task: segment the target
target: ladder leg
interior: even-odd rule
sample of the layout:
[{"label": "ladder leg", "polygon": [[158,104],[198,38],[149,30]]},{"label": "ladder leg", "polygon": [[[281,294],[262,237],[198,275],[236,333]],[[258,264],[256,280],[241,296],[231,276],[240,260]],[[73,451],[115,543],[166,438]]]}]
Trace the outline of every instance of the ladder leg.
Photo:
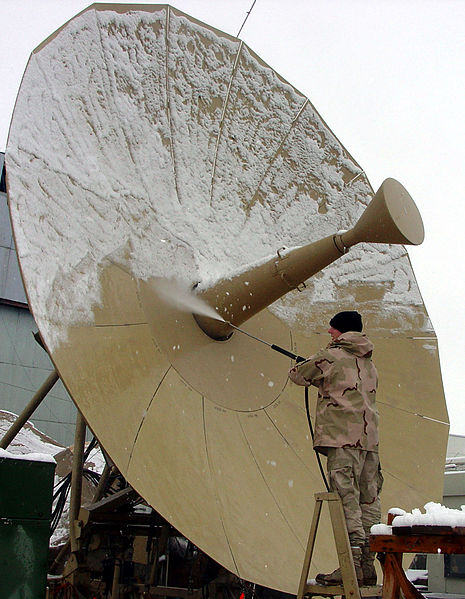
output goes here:
[{"label": "ladder leg", "polygon": [[322,500],[316,499],[315,507],[311,526],[309,536],[306,552],[303,564],[302,572],[297,595],[297,599],[302,599],[305,592],[305,588],[307,583],[308,575],[309,570],[314,548],[317,530],[320,518],[322,506]]},{"label": "ladder leg", "polygon": [[341,499],[337,493],[329,493],[333,497],[328,497],[328,503],[333,531],[341,572],[344,590],[346,597],[353,599],[360,599],[360,593],[348,535],[342,503]]}]

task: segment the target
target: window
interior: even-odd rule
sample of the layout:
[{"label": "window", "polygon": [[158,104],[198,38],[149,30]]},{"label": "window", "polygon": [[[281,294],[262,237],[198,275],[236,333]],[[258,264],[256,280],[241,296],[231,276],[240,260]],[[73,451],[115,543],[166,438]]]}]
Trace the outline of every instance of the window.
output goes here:
[{"label": "window", "polygon": [[452,578],[465,578],[465,555],[459,554],[444,554],[444,576]]}]

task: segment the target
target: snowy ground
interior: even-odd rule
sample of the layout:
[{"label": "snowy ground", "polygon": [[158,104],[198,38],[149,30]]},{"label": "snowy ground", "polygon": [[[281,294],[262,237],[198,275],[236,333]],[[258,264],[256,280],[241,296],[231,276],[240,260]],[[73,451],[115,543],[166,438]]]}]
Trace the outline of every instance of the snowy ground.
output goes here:
[{"label": "snowy ground", "polygon": [[[9,453],[16,455],[21,455],[33,453],[49,455],[54,456],[65,448],[64,447],[37,429],[32,423],[28,422],[20,431],[7,449]],[[4,435],[15,421],[17,416],[11,412],[0,410],[0,437],[3,437]]]}]

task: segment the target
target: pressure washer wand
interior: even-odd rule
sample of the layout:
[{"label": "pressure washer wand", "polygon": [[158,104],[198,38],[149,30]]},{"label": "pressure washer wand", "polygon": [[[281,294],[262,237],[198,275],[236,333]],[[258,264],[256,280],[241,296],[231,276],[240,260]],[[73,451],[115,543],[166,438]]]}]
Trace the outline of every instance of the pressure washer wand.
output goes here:
[{"label": "pressure washer wand", "polygon": [[306,359],[293,353],[275,344],[272,344],[264,340],[259,338],[244,330],[236,326],[229,322],[227,322],[228,325],[242,333],[266,345],[272,349],[298,362],[302,362]]}]

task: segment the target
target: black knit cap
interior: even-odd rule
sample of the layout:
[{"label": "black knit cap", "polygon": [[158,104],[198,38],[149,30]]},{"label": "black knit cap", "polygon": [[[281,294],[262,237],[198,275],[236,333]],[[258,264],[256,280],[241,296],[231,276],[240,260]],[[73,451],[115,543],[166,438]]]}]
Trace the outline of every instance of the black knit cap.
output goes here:
[{"label": "black knit cap", "polygon": [[336,314],[330,321],[330,326],[335,329],[343,333],[350,331],[354,331],[361,332],[363,328],[362,319],[361,315],[356,311],[344,311]]}]

